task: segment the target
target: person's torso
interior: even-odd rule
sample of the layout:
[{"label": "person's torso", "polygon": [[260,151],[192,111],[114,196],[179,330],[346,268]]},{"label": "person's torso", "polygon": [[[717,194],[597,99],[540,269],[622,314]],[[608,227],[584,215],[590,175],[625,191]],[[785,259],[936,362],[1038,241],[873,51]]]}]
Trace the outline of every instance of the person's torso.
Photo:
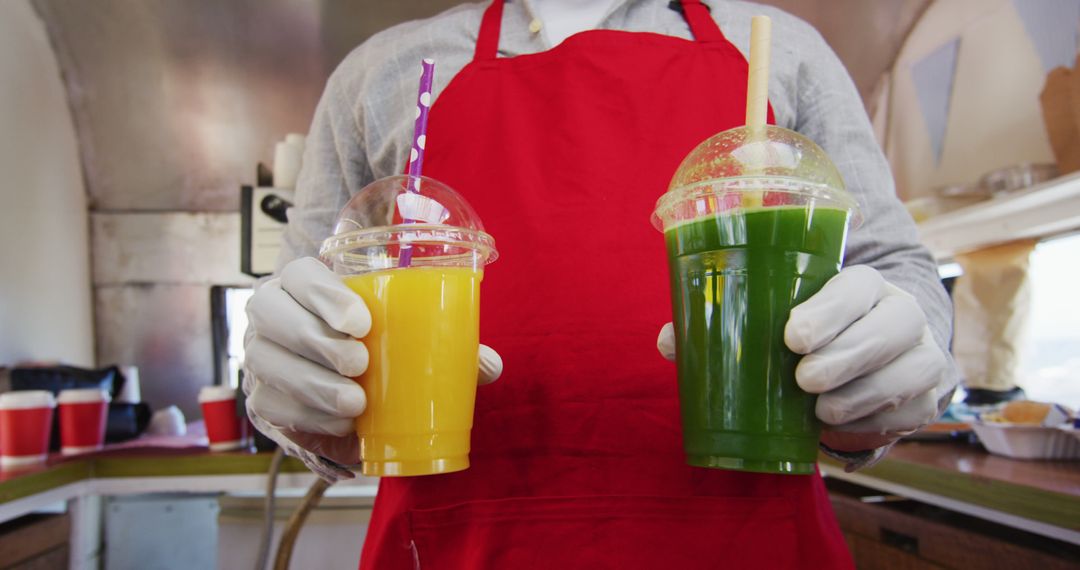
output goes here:
[{"label": "person's torso", "polygon": [[[342,81],[353,98],[354,114],[359,126],[373,179],[403,173],[407,164],[413,124],[416,84],[399,79],[410,71],[420,59],[434,56],[437,61],[432,91],[436,101],[447,85],[473,58],[477,32],[487,2],[459,6],[435,17],[399,25],[377,34],[351,53],[338,72],[349,74]],[[668,0],[625,0],[597,25],[597,29],[649,32],[686,40],[693,39],[687,23],[678,12],[670,7]],[[726,37],[744,56],[748,53],[750,18],[763,13],[774,17],[774,34],[786,33],[793,28],[802,40],[805,26],[795,18],[772,7],[746,2],[709,1],[715,18]],[[797,78],[802,60],[788,50],[798,50],[796,41],[774,46],[769,96],[775,107],[777,125],[793,129],[796,122]],[[505,8],[499,56],[510,57],[539,53],[548,49],[540,33],[530,31],[529,26],[533,18],[522,2],[510,2]]]},{"label": "person's torso", "polygon": [[655,351],[655,335],[671,313],[662,237],[648,223],[650,211],[680,161],[700,140],[740,123],[745,105],[746,61],[710,22],[719,40],[697,41],[660,34],[603,30],[577,34],[547,53],[476,60],[457,73],[431,109],[424,173],[451,185],[471,201],[500,250],[500,259],[487,270],[481,296],[481,341],[501,352],[505,366],[503,379],[478,391],[470,470],[437,476],[383,480],[361,567],[380,568],[412,560],[419,567],[620,567],[666,563],[681,567],[800,567],[804,553],[818,565],[847,565],[834,523],[820,513],[828,508],[820,478],[754,474],[687,467],[682,453],[674,367]]}]

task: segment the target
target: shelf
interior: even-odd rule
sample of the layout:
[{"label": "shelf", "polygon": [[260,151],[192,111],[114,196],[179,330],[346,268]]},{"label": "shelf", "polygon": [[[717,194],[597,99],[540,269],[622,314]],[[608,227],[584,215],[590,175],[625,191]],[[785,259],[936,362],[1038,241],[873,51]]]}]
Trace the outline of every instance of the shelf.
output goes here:
[{"label": "shelf", "polygon": [[[83,456],[69,457],[53,454],[48,463],[17,473],[0,471],[0,523],[17,518],[50,504],[95,495],[112,496],[151,493],[224,492],[258,494],[265,488],[268,468],[272,460],[271,452],[255,453],[245,451],[209,452],[204,448],[147,448],[111,449]],[[286,457],[281,467],[278,484],[279,494],[307,489],[316,477],[297,459]],[[351,496],[374,496],[377,488],[377,478],[359,477],[335,486],[336,492],[345,492]]]},{"label": "shelf", "polygon": [[1032,187],[934,217],[918,225],[920,238],[938,260],[948,260],[957,254],[1011,241],[1034,238],[1046,238],[1080,229],[1080,173],[1073,173]]},{"label": "shelf", "polygon": [[872,467],[849,473],[836,460],[822,456],[818,466],[828,476],[1016,528],[1073,544],[1080,545],[1080,487],[1080,470],[1075,460],[1022,461],[993,455],[971,444],[955,442],[901,442],[883,459]]}]

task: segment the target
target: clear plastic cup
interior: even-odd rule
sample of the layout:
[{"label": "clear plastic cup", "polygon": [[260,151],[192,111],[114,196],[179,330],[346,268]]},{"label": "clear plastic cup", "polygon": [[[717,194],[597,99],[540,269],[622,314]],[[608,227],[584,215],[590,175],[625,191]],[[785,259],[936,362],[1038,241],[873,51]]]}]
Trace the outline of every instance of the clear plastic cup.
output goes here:
[{"label": "clear plastic cup", "polygon": [[372,315],[372,329],[363,340],[370,356],[367,371],[356,379],[367,393],[367,407],[356,423],[363,474],[373,476],[409,476],[452,472],[467,469],[478,369],[479,293],[485,265],[498,257],[493,238],[485,232],[477,214],[457,192],[435,180],[420,176],[417,193],[406,190],[415,178],[396,176],[378,180],[358,192],[341,211],[332,237],[325,240],[320,253],[324,260],[366,303]]},{"label": "clear plastic cup", "polygon": [[682,161],[667,191],[657,202],[652,223],[664,233],[668,254],[675,329],[678,376],[685,451],[690,465],[761,472],[805,474],[814,472],[821,426],[815,416],[816,397],[799,389],[793,373],[800,357],[787,349],[782,336],[791,309],[813,295],[841,268],[848,228],[858,215],[857,206],[832,162],[818,145],[796,132],[770,125],[755,131],[743,126],[720,133],[701,143]]}]

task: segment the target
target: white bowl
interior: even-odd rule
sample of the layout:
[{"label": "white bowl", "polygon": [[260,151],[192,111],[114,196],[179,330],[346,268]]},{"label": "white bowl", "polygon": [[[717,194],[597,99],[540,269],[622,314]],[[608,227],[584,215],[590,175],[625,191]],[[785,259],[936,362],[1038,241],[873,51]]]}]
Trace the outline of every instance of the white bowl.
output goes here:
[{"label": "white bowl", "polygon": [[974,423],[972,427],[989,452],[1017,459],[1080,459],[1080,436],[1074,435],[1071,431],[1053,427],[1032,426],[1001,423]]}]

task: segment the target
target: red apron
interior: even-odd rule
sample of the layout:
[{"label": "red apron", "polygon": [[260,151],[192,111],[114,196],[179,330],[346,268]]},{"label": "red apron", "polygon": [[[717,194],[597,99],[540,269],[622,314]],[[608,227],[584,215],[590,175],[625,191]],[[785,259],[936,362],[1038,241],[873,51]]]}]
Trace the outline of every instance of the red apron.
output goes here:
[{"label": "red apron", "polygon": [[651,209],[683,157],[701,140],[743,122],[748,64],[698,1],[682,1],[695,42],[657,34],[602,30],[576,34],[548,52],[496,59],[503,2],[496,0],[483,16],[474,60],[442,91],[430,114],[424,172],[465,194],[496,241],[501,258],[487,269],[482,292],[481,339],[503,355],[506,371],[498,383],[478,389],[470,470],[446,475],[382,479],[363,552],[361,569],[756,568],[852,568],[852,564],[820,477],[768,475],[696,468],[686,465],[682,449],[674,365],[660,357],[654,343],[661,325],[672,319],[663,237],[648,223]]}]

